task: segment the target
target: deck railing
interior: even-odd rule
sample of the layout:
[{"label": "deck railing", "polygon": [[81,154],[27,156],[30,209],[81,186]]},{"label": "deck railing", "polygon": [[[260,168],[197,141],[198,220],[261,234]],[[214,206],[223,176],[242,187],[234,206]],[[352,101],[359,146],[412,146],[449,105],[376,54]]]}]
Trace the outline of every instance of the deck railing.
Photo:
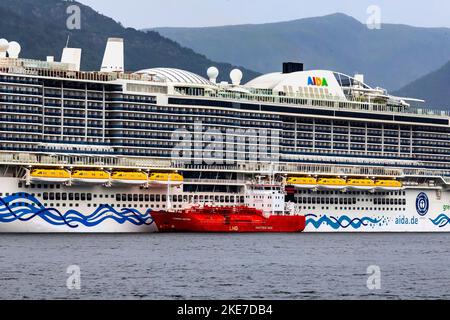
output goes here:
[{"label": "deck railing", "polygon": [[[101,168],[110,169],[118,168],[122,169],[157,170],[206,171],[232,172],[267,175],[278,174],[283,174],[287,175],[294,174],[302,175],[350,176],[385,177],[397,177],[399,178],[407,176],[420,177],[439,177],[450,184],[450,170],[411,168],[398,168],[386,166],[382,167],[367,163],[359,165],[328,164],[282,163],[243,163],[232,165],[201,165],[187,164],[180,162],[173,162],[169,160],[146,158],[104,157],[88,157],[53,155],[46,155],[11,153],[0,153],[0,165],[6,166],[17,165],[15,166],[35,167],[39,166],[50,167],[64,167],[68,168],[77,167]],[[228,180],[223,181],[225,184]]]}]

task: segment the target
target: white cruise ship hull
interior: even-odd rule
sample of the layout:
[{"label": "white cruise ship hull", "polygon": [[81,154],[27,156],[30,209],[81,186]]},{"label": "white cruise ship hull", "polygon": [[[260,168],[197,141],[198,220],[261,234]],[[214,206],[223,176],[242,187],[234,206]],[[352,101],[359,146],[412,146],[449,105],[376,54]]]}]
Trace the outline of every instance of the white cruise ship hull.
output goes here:
[{"label": "white cruise ship hull", "polygon": [[147,233],[158,231],[151,215],[152,209],[148,205],[138,201],[116,201],[116,194],[136,192],[140,188],[107,188],[100,186],[86,185],[82,186],[74,185],[69,187],[62,184],[33,184],[26,186],[24,181],[14,178],[0,178],[0,183],[3,187],[0,194],[0,233]]},{"label": "white cruise ship hull", "polygon": [[[3,187],[0,196],[0,233],[143,233],[158,232],[151,215],[152,211],[166,210],[168,203],[164,197],[167,193],[166,187],[144,189],[136,186],[112,187],[89,185],[58,185],[32,184],[28,186],[22,180],[15,178],[0,178],[0,183]],[[297,202],[299,213],[306,216],[306,232],[450,232],[450,192],[437,188],[407,188],[401,191],[366,192],[356,191],[316,191],[309,193],[304,190],[299,190],[295,197],[305,199]],[[170,203],[172,209],[185,208],[189,203]],[[183,195],[181,188],[175,188],[174,194]],[[195,193],[200,198],[205,197],[211,193]],[[237,205],[232,203],[218,205]]]},{"label": "white cruise ship hull", "polygon": [[[356,204],[318,205],[309,206],[301,211],[306,217],[306,227],[305,232],[428,232],[450,232],[450,192],[439,189],[413,188],[402,191],[372,192],[357,196]],[[386,203],[392,199],[399,201],[395,204],[374,204],[374,199],[384,199]],[[349,199],[354,199],[351,195],[341,195]]]}]

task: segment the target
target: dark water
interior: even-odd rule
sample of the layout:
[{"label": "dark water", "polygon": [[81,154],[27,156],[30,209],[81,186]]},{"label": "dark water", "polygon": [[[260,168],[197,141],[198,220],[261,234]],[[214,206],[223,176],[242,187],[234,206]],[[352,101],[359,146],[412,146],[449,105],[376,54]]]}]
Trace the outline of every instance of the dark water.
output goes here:
[{"label": "dark water", "polygon": [[[150,235],[0,235],[0,299],[244,299],[351,299],[450,298],[450,234],[318,234],[274,235]],[[69,265],[78,265],[81,270],[81,290],[67,290],[66,281],[69,276],[66,272]],[[367,268],[371,265],[378,265],[381,271],[381,290],[370,291],[367,287]]]}]

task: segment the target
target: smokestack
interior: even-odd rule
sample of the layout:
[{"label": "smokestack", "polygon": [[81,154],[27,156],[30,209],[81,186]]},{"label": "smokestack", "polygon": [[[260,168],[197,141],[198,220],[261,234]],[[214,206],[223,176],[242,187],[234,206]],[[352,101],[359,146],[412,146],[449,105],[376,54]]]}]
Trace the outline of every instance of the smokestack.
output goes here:
[{"label": "smokestack", "polygon": [[123,39],[119,38],[109,38],[106,47],[100,72],[124,72],[124,43]]},{"label": "smokestack", "polygon": [[67,48],[67,47],[63,49],[63,51],[61,61],[63,63],[69,64],[70,66],[70,71],[80,71],[81,61],[81,57],[82,49],[76,48]]},{"label": "smokestack", "polygon": [[287,62],[283,63],[283,74],[287,74],[295,72],[299,72],[304,71],[304,67],[303,63],[290,62]]}]

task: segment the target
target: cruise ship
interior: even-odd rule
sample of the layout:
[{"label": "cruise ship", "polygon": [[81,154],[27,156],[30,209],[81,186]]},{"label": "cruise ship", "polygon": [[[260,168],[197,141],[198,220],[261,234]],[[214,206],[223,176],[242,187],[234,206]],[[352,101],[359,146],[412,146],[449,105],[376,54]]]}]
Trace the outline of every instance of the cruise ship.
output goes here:
[{"label": "cruise ship", "polygon": [[220,71],[214,66],[205,71],[205,76],[173,68],[153,68],[130,73],[124,70],[124,39],[111,38],[107,41],[102,64],[97,71],[80,71],[82,49],[65,47],[60,62],[50,56],[44,61],[20,58],[20,44],[0,39],[0,232],[29,233],[108,233],[158,232],[158,227],[152,217],[152,212],[175,212],[205,206],[254,208],[268,215],[303,215],[306,220],[305,232],[444,232],[450,229],[450,129],[448,112],[411,107],[412,99],[392,96],[383,89],[371,87],[364,82],[364,75],[350,76],[329,70],[305,70],[300,63],[288,62],[279,67],[282,71],[263,75],[244,84],[242,71],[236,69],[231,72],[229,81],[218,82]]}]

